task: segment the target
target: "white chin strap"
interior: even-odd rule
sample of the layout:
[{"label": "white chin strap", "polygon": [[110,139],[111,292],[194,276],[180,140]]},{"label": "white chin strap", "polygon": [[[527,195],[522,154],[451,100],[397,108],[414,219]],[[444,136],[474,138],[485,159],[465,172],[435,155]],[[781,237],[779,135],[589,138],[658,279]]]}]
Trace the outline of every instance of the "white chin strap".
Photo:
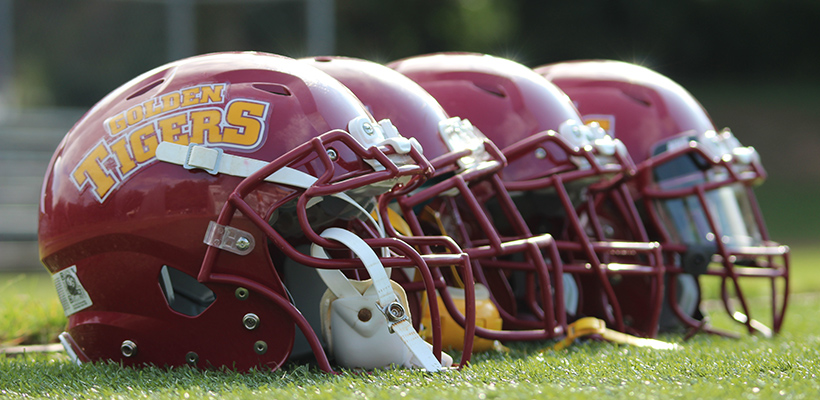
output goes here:
[{"label": "white chin strap", "polygon": [[[336,240],[347,247],[363,261],[372,279],[368,281],[348,280],[340,270],[316,270],[329,288],[320,302],[323,335],[338,363],[344,367],[370,369],[390,366],[394,364],[409,367],[421,367],[429,371],[440,371],[442,366],[432,353],[432,346],[425,342],[413,328],[405,292],[397,283],[388,279],[389,269],[384,268],[375,252],[356,234],[340,228],[329,228],[320,235],[325,238]],[[194,144],[186,146],[161,141],[156,151],[157,157],[161,161],[183,166],[187,169],[202,169],[210,173],[246,177],[267,166],[268,162],[241,156],[226,154],[220,149]],[[317,180],[314,176],[284,166],[264,179],[269,182],[302,188],[309,188]],[[375,219],[358,203],[345,193],[337,193],[331,195],[356,207],[377,229],[381,237],[385,236],[383,222]],[[312,244],[311,256],[328,259],[328,255],[322,247]],[[444,367],[452,366],[452,357],[442,352]],[[322,198],[313,198],[307,203],[308,208],[320,203]],[[382,256],[389,255],[388,249],[382,248]]]},{"label": "white chin strap", "polygon": [[[347,368],[380,368],[395,364],[410,368],[419,367],[431,372],[442,370],[442,365],[432,353],[432,346],[424,341],[413,328],[405,292],[396,282],[391,281],[372,248],[357,235],[347,230],[339,228],[328,228],[320,236],[342,243],[361,259],[372,279],[367,281],[349,280],[340,270],[316,269],[320,276],[329,288],[321,302],[323,334],[337,363]],[[311,248],[311,255],[320,258],[329,258],[324,249],[314,243]],[[442,352],[444,368],[452,365],[452,358]]]},{"label": "white chin strap", "polygon": [[[241,177],[248,177],[269,164],[265,161],[236,155],[226,154],[219,148],[213,148],[192,143],[186,146],[168,142],[161,142],[157,147],[156,156],[161,161],[183,166],[187,169],[202,169],[212,174],[223,174]],[[289,167],[282,167],[264,179],[268,182],[306,189],[316,182],[317,178],[311,175]],[[333,193],[332,196],[342,200],[356,207],[377,229],[381,237],[385,236],[384,227],[381,220],[376,220],[358,203],[345,193]],[[323,201],[321,197],[314,197],[308,201],[307,209]],[[386,248],[382,250],[383,256],[387,256]]]}]

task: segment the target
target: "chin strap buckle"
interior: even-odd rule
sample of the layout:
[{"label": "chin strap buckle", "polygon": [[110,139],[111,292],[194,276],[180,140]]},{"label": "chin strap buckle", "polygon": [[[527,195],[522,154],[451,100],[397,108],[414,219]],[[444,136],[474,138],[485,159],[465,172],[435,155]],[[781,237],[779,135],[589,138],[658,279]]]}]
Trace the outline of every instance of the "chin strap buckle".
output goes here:
[{"label": "chin strap buckle", "polygon": [[394,327],[395,325],[407,320],[407,314],[403,306],[399,302],[395,301],[380,309],[381,309],[385,316],[389,324],[389,329],[390,333],[394,332]]}]

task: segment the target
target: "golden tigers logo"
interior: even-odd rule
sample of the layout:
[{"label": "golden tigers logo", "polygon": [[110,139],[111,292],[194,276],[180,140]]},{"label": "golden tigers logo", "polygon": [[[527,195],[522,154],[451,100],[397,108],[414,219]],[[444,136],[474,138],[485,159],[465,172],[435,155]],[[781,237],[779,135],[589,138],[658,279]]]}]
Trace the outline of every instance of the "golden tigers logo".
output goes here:
[{"label": "golden tigers logo", "polygon": [[248,99],[235,99],[225,103],[227,83],[195,86],[164,94],[153,98],[110,117],[104,121],[103,126],[108,135],[93,146],[72,171],[71,180],[80,192],[90,187],[97,200],[101,203],[126,180],[156,159],[155,151],[161,140],[183,145],[193,143],[236,148],[253,149],[264,141],[265,122],[271,108],[270,104]]}]

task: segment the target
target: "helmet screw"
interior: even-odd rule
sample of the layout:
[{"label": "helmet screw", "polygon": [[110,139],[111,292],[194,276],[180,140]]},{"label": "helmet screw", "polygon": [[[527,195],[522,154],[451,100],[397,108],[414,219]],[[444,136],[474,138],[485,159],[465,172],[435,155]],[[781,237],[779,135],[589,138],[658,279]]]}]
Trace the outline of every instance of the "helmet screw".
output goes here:
[{"label": "helmet screw", "polygon": [[125,340],[121,345],[121,351],[122,355],[129,358],[134,356],[137,352],[137,344],[130,340]]},{"label": "helmet screw", "polygon": [[366,322],[370,320],[372,316],[372,314],[370,310],[366,308],[362,308],[358,313],[358,319],[363,322]]},{"label": "helmet screw", "polygon": [[242,322],[246,329],[251,330],[252,330],[258,327],[260,320],[258,316],[256,314],[252,313],[248,313],[243,317]]},{"label": "helmet screw", "polygon": [[246,300],[249,296],[249,290],[243,287],[240,287],[235,290],[235,297],[240,300]]},{"label": "helmet screw", "polygon": [[375,130],[374,130],[373,126],[369,123],[364,123],[363,125],[363,129],[365,133],[369,135],[373,135]]},{"label": "helmet screw", "polygon": [[327,150],[327,154],[331,160],[331,161],[335,161],[338,157],[338,153],[332,148],[328,148]]},{"label": "helmet screw", "polygon": [[188,364],[194,366],[197,364],[198,360],[198,354],[195,352],[191,351],[186,354],[185,359]]},{"label": "helmet screw", "polygon": [[247,250],[250,246],[250,241],[247,237],[241,236],[236,240],[236,244],[235,245],[237,249],[242,250]]},{"label": "helmet screw", "polygon": [[535,150],[535,154],[536,158],[541,159],[542,159],[546,158],[547,154],[546,150],[544,148],[540,148],[540,147]]},{"label": "helmet screw", "polygon": [[255,342],[254,346],[254,350],[257,354],[261,355],[265,354],[268,348],[268,347],[265,341],[260,340]]}]

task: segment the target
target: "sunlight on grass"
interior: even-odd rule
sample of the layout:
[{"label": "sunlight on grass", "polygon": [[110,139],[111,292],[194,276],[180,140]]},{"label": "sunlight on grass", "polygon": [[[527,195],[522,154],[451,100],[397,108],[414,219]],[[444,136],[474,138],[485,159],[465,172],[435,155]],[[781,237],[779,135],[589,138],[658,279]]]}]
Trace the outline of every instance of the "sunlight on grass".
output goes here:
[{"label": "sunlight on grass", "polygon": [[66,319],[55,291],[52,286],[50,276],[45,273],[22,274],[18,273],[0,273],[0,345],[33,344],[54,342],[66,323]]},{"label": "sunlight on grass", "polygon": [[29,355],[13,359],[0,357],[0,396],[111,398],[115,397],[132,398],[148,397],[157,398],[204,397],[251,398],[258,397],[327,399],[344,398],[393,399],[397,398],[438,399],[446,397],[494,399],[562,398],[587,400],[590,396],[613,398],[813,398],[820,389],[817,373],[820,369],[820,321],[811,317],[817,312],[813,301],[795,301],[791,319],[782,335],[772,339],[748,336],[738,340],[702,335],[684,343],[678,335],[665,336],[664,340],[681,342],[683,349],[676,351],[661,351],[593,341],[580,342],[563,351],[552,351],[549,343],[515,343],[509,353],[480,354],[469,368],[436,374],[404,370],[386,370],[365,374],[346,373],[339,376],[326,375],[305,366],[294,366],[274,372],[257,371],[245,374],[222,371],[204,371],[187,368],[122,368],[114,364],[75,365],[43,355]]},{"label": "sunlight on grass", "polygon": [[[552,342],[510,344],[511,352],[476,354],[469,368],[436,374],[405,370],[381,370],[369,374],[347,373],[337,376],[323,374],[313,367],[293,365],[277,371],[254,371],[250,373],[182,368],[125,368],[109,363],[73,365],[63,355],[31,354],[15,357],[0,356],[0,397],[117,398],[223,398],[254,399],[259,397],[325,399],[348,398],[389,399],[403,398],[425,399],[456,398],[501,399],[559,398],[564,399],[615,398],[630,399],[653,398],[684,398],[813,399],[820,390],[820,334],[820,319],[815,317],[820,303],[820,278],[814,273],[820,250],[800,247],[794,250],[792,278],[794,292],[781,334],[770,339],[744,334],[738,340],[700,334],[686,342],[677,334],[662,335],[661,340],[682,344],[681,351],[664,351],[618,345],[590,340],[580,341],[566,350],[551,351]],[[27,276],[5,274],[0,277],[0,342],[24,337],[33,338],[41,326],[50,325],[48,338],[62,330],[65,319],[47,274]],[[710,302],[710,321],[716,327],[741,333],[743,328]],[[752,299],[754,309],[765,306],[764,298]]]}]

